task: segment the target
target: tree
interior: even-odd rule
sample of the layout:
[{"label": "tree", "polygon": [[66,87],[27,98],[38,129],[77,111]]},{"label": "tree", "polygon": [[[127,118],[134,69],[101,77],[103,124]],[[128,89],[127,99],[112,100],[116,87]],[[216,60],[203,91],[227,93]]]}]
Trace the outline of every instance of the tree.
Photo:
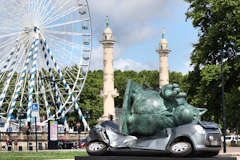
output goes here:
[{"label": "tree", "polygon": [[[80,101],[78,103],[84,115],[85,115],[87,110],[89,111],[90,117],[88,120],[89,125],[92,126],[97,123],[97,121],[101,116],[103,112],[103,100],[100,96],[100,93],[103,88],[103,71],[101,70],[97,70],[99,71],[90,71],[88,74],[88,76],[83,90],[80,97]],[[77,119],[71,118],[72,121],[76,124],[77,121],[80,121],[80,117],[78,116],[76,111],[69,116],[72,117],[74,116],[78,118]]]},{"label": "tree", "polygon": [[[240,85],[240,58],[238,54],[240,50],[240,1],[232,0],[184,0],[191,5],[190,6],[186,14],[187,18],[192,20],[193,26],[199,30],[199,39],[198,43],[194,44],[194,49],[191,56],[191,60],[194,67],[194,70],[188,74],[186,89],[188,94],[188,100],[191,104],[208,108],[209,112],[205,116],[205,120],[213,120],[221,124],[221,86],[225,85],[225,104],[227,119],[227,126],[234,128],[240,128],[240,124],[238,123],[232,124],[240,119],[235,115],[240,114],[240,110],[232,107],[237,107],[240,102],[240,98],[238,89]],[[223,55],[224,61],[224,71],[225,83],[221,84],[221,74],[220,69],[221,53],[222,51],[228,53]],[[234,110],[234,113],[231,111]]]},{"label": "tree", "polygon": [[195,46],[191,59],[193,64],[198,65],[217,64],[220,60],[220,51],[229,51],[230,54],[224,56],[232,59],[236,57],[238,52],[240,52],[240,1],[236,0],[184,0],[190,4],[190,6],[187,13],[186,12],[187,19],[192,19],[193,26],[199,29],[199,42],[193,45]]}]

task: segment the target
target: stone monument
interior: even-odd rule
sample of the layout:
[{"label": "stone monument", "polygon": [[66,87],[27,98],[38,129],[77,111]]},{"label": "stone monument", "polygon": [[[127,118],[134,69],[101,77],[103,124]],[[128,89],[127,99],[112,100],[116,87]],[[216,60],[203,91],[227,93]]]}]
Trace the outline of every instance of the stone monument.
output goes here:
[{"label": "stone monument", "polygon": [[116,42],[116,41],[113,40],[113,34],[111,29],[109,25],[109,20],[107,16],[106,19],[106,28],[104,31],[104,35],[103,33],[104,39],[99,42],[103,45],[104,51],[104,84],[103,91],[101,91],[101,97],[103,97],[104,105],[104,113],[102,117],[101,116],[100,121],[104,120],[108,120],[110,117],[114,119],[115,119],[115,109],[114,98],[118,96],[119,95],[116,89],[114,89],[114,77],[113,58],[113,47]]},{"label": "stone monument", "polygon": [[160,42],[159,49],[155,51],[160,55],[160,62],[159,79],[159,87],[162,88],[162,86],[167,85],[165,84],[169,84],[169,75],[168,58],[168,54],[172,51],[168,49],[168,43],[166,39],[165,38],[165,32],[163,29],[162,34],[162,38]]}]

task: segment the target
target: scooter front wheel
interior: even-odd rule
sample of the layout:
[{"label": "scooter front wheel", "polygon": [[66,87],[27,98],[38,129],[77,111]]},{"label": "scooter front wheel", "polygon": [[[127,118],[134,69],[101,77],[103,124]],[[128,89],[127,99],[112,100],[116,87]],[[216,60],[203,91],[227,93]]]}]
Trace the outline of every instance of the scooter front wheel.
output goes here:
[{"label": "scooter front wheel", "polygon": [[96,141],[95,142],[91,142],[87,144],[86,149],[89,155],[99,156],[104,154],[104,152],[105,154],[107,150],[107,146],[104,142]]}]

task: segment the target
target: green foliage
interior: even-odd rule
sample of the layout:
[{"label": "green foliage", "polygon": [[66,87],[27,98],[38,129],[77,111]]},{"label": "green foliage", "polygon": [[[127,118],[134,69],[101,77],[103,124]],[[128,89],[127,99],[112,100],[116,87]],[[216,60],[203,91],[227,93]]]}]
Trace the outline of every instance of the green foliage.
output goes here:
[{"label": "green foliage", "polygon": [[[103,71],[98,70],[100,71],[93,71],[89,72],[87,80],[85,86],[81,95],[81,99],[79,104],[84,114],[86,110],[89,110],[91,114],[91,117],[89,122],[91,127],[94,124],[96,124],[98,119],[102,116],[103,112],[103,103],[102,98],[98,95],[100,95],[100,92],[103,88]],[[123,99],[127,83],[129,79],[133,80],[143,85],[147,88],[152,89],[157,89],[159,86],[159,72],[157,71],[147,71],[145,70],[140,72],[130,71],[123,71],[117,70],[114,74],[114,78],[115,88],[117,88],[119,95],[119,96],[115,98],[115,106],[119,108],[121,108],[123,103]],[[183,80],[184,80],[184,76],[180,73],[175,72],[171,72],[170,75],[170,82],[180,84],[180,88],[184,85]]]},{"label": "green foliage", "polygon": [[186,14],[187,18],[192,20],[193,26],[199,30],[199,39],[198,43],[194,44],[194,50],[191,57],[192,63],[194,66],[194,70],[186,77],[183,89],[187,92],[189,102],[194,105],[208,108],[209,112],[204,116],[205,120],[215,121],[221,125],[222,115],[221,86],[222,88],[220,61],[221,63],[221,51],[224,51],[228,53],[223,56],[224,60],[223,69],[224,73],[225,101],[225,107],[227,123],[227,127],[233,129],[239,129],[240,127],[238,115],[240,114],[239,106],[240,102],[240,72],[239,74],[240,66],[240,58],[238,54],[240,50],[240,1],[232,0],[184,0],[190,4],[190,6]]},{"label": "green foliage", "polygon": [[211,64],[217,64],[217,62],[220,62],[220,51],[225,51],[229,50],[230,54],[225,56],[229,58],[234,58],[240,50],[240,1],[236,0],[184,0],[190,4],[190,6],[187,13],[186,12],[187,19],[191,19],[194,27],[199,29],[199,42],[193,46],[195,47],[191,58],[193,64],[204,64],[202,65]]},{"label": "green foliage", "polygon": [[[88,74],[88,76],[84,87],[80,97],[79,105],[83,113],[86,113],[86,111],[90,111],[89,112],[90,117],[88,118],[88,122],[90,125],[90,126],[94,125],[102,114],[103,112],[103,99],[100,97],[100,93],[103,88],[103,71],[99,70],[100,71],[90,71]],[[77,113],[75,112],[75,117],[77,117],[76,121],[80,121],[79,116],[76,115]]]}]

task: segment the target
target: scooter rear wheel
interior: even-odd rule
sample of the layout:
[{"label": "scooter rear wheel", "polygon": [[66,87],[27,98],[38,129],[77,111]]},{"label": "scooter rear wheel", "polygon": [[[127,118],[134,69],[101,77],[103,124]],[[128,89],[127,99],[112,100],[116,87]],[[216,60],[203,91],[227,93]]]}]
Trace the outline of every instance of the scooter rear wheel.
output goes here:
[{"label": "scooter rear wheel", "polygon": [[89,155],[99,156],[104,154],[104,152],[105,154],[107,150],[107,146],[104,142],[96,141],[95,142],[91,142],[87,144],[86,149]]}]

